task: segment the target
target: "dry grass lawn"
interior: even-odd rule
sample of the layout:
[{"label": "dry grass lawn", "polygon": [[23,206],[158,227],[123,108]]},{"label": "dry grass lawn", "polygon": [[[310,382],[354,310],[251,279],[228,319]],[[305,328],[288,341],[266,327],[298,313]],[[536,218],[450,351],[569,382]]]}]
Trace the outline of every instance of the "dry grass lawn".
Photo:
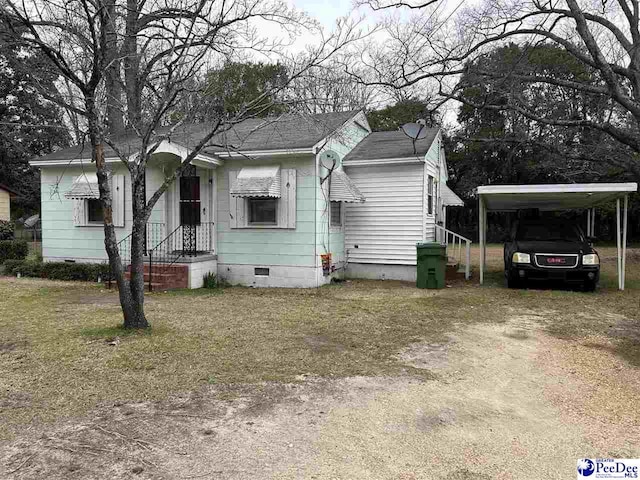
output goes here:
[{"label": "dry grass lawn", "polygon": [[164,399],[178,392],[187,392],[208,384],[232,385],[269,381],[300,382],[304,375],[327,377],[373,376],[407,374],[427,378],[431,373],[399,363],[396,354],[416,341],[440,342],[456,327],[501,322],[515,311],[551,310],[562,313],[544,320],[547,331],[562,339],[602,335],[612,338],[612,351],[633,366],[640,365],[640,321],[620,320],[638,318],[640,278],[640,250],[629,251],[626,292],[616,291],[614,248],[599,249],[604,262],[601,286],[595,294],[566,290],[507,290],[501,285],[501,248],[490,246],[490,272],[487,285],[480,287],[476,281],[459,283],[440,291],[424,291],[400,282],[353,281],[313,290],[231,288],[149,294],[146,311],[153,327],[149,332],[131,333],[119,329],[120,312],[115,293],[95,285],[28,279],[0,278],[0,416],[0,438],[13,438],[27,426],[33,427],[66,418],[81,416],[98,406],[117,403]]}]

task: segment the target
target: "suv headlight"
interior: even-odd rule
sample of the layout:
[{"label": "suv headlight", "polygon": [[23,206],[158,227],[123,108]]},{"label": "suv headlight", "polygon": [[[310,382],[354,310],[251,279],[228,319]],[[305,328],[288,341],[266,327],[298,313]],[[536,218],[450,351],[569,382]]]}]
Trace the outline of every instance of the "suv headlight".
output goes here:
[{"label": "suv headlight", "polygon": [[530,254],[527,253],[515,252],[512,257],[512,261],[515,263],[531,263],[531,261]]},{"label": "suv headlight", "polygon": [[599,259],[598,255],[594,253],[595,254],[591,254],[583,255],[582,261],[583,265],[599,265]]}]

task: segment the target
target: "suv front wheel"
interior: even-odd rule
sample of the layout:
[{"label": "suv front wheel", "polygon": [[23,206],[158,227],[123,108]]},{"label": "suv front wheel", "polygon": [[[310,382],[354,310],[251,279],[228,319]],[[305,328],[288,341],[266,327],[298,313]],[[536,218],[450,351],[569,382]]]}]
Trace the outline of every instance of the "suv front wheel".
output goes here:
[{"label": "suv front wheel", "polygon": [[506,278],[506,284],[508,288],[513,289],[518,289],[523,287],[524,283],[522,279],[521,279],[516,275],[508,271],[507,271],[505,276]]}]

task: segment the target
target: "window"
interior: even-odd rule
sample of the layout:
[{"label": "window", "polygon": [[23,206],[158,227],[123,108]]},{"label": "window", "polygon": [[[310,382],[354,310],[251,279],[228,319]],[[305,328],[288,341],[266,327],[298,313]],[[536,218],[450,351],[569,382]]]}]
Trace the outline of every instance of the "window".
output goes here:
[{"label": "window", "polygon": [[427,195],[427,212],[429,215],[433,215],[434,211],[434,177],[430,176],[428,176]]},{"label": "window", "polygon": [[87,219],[87,223],[103,223],[104,219],[102,207],[100,201],[97,199],[86,199]]},{"label": "window", "polygon": [[330,201],[330,225],[334,227],[342,227],[342,202]]},{"label": "window", "polygon": [[277,206],[278,198],[248,198],[248,218],[250,224],[273,225],[277,225]]}]

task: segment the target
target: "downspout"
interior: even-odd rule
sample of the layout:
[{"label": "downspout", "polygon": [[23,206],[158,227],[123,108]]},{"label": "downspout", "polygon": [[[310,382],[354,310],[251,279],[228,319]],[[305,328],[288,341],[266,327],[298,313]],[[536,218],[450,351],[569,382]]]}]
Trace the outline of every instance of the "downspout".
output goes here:
[{"label": "downspout", "polygon": [[318,188],[321,188],[320,182],[319,167],[319,149],[317,149],[315,153],[315,160],[314,201],[314,249],[313,268],[316,281],[316,288],[319,288],[319,281],[317,267],[317,260],[318,256],[317,251],[317,212]]}]

